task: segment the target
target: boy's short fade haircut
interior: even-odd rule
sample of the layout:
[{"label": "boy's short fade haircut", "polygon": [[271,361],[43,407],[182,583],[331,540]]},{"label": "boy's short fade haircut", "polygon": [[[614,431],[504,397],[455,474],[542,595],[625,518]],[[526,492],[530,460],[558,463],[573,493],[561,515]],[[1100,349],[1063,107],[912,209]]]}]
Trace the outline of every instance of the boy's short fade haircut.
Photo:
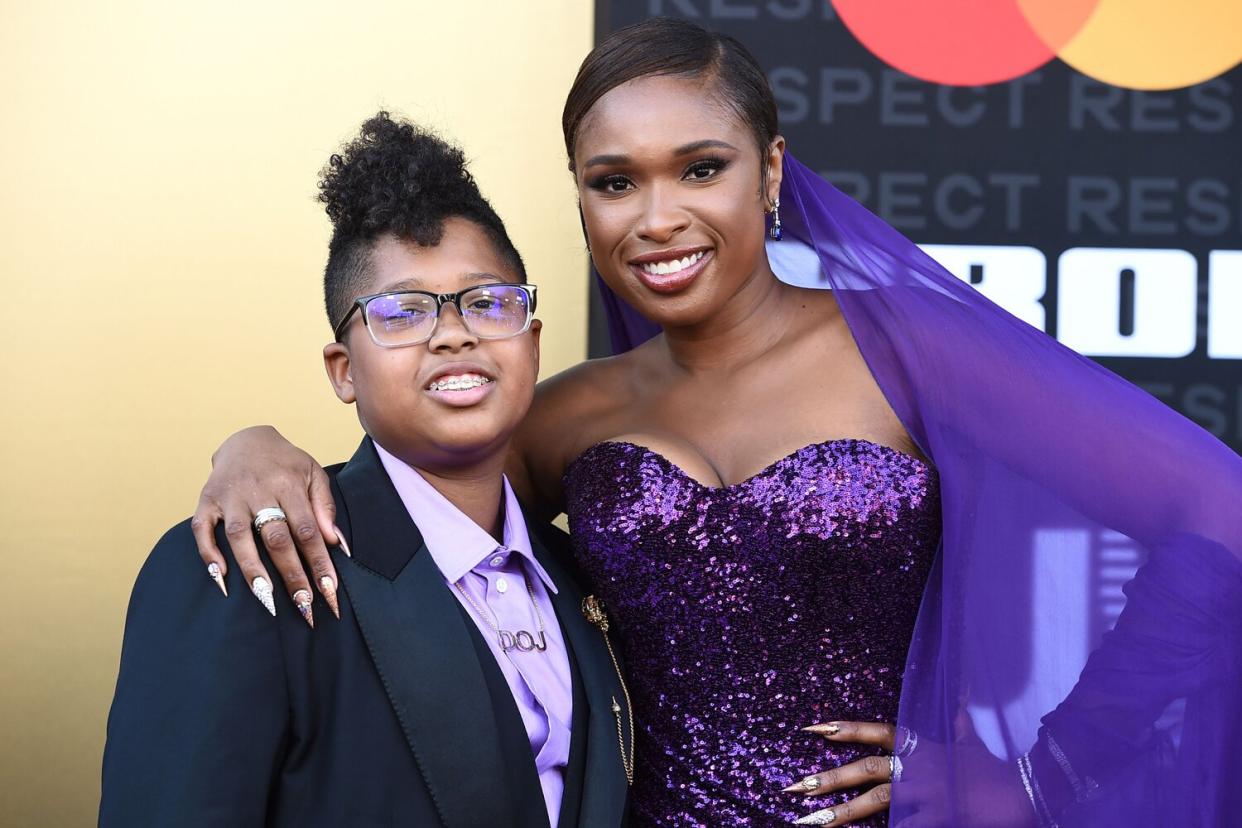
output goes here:
[{"label": "boy's short fade haircut", "polygon": [[388,233],[423,246],[435,246],[441,241],[445,219],[455,217],[467,218],[483,229],[503,258],[508,261],[523,282],[526,276],[524,265],[500,218],[480,192],[467,167],[462,151],[425,130],[382,111],[362,124],[360,134],[330,159],[320,176],[318,200],[324,204],[333,227],[324,279],[324,298],[330,325],[337,325],[356,298],[367,289],[370,251],[378,236]]}]

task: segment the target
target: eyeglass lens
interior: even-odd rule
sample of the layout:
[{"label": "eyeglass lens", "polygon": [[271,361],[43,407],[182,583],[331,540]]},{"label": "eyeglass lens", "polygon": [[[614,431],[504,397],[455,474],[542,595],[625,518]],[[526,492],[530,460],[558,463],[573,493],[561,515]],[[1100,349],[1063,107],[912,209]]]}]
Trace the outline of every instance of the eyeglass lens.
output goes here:
[{"label": "eyeglass lens", "polygon": [[[425,341],[432,336],[437,322],[437,304],[434,296],[418,293],[395,293],[375,297],[368,302],[365,308],[369,330],[380,345],[410,344]],[[460,302],[461,316],[466,328],[475,336],[486,339],[502,338],[522,333],[529,321],[529,298],[524,289],[514,285],[480,286],[461,295]]]}]

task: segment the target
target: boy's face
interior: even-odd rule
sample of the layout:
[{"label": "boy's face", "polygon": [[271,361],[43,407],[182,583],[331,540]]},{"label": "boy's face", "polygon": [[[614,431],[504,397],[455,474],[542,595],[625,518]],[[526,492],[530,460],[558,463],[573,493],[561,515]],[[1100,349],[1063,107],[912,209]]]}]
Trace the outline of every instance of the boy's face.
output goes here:
[{"label": "boy's face", "polygon": [[[409,464],[430,470],[457,468],[504,456],[511,436],[530,407],[538,372],[540,323],[535,319],[526,333],[506,339],[481,340],[466,329],[454,306],[444,305],[432,337],[425,343],[396,348],[380,348],[368,336],[361,314],[355,313],[342,335],[342,341],[324,347],[325,368],[340,400],[356,404],[361,425],[376,442]],[[396,290],[417,290],[450,294],[478,284],[521,281],[478,224],[455,216],[445,221],[441,243],[429,248],[385,234],[376,241],[370,255],[371,282],[365,293],[372,294]],[[466,390],[431,389],[449,377],[465,374],[481,375],[491,382]]]}]

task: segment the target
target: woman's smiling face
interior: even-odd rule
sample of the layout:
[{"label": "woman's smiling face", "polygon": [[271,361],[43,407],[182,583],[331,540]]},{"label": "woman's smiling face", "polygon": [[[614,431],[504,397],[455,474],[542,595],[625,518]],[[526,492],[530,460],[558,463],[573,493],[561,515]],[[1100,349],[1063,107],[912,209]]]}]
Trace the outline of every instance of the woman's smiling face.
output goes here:
[{"label": "woman's smiling face", "polygon": [[764,253],[765,215],[779,191],[782,139],[778,138],[762,159],[753,133],[719,97],[711,80],[671,76],[648,76],[623,84],[603,95],[585,115],[574,149],[574,163],[584,223],[593,261],[608,286],[648,318],[665,327],[691,326],[706,321],[755,276],[768,270]]}]

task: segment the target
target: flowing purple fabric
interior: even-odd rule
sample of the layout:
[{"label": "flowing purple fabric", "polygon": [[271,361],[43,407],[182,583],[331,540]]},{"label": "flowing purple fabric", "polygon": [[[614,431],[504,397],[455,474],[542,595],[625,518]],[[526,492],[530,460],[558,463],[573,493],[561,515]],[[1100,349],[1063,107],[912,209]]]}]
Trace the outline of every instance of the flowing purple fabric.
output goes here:
[{"label": "flowing purple fabric", "polygon": [[[893,793],[892,824],[974,826],[1032,824],[1065,826],[1240,825],[1242,815],[1242,459],[1212,436],[1139,389],[1005,312],[939,265],[909,240],[788,155],[780,197],[785,240],[767,244],[773,268],[784,282],[832,289],[864,358],[907,431],[938,469],[942,488],[942,543],[923,600],[904,675],[899,723],[920,735]],[[659,332],[601,283],[615,351],[624,351]],[[1013,811],[1015,789],[1025,810]]]}]

